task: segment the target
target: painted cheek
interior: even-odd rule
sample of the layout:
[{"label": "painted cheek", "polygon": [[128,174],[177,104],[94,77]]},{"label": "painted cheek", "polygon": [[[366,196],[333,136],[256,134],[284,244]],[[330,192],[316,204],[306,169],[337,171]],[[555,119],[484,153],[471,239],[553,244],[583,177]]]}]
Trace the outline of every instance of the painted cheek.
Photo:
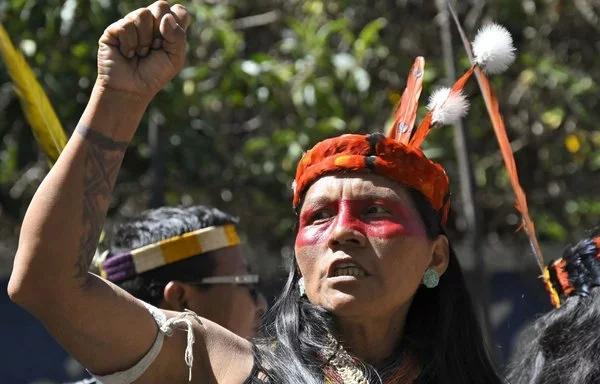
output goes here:
[{"label": "painted cheek", "polygon": [[370,237],[388,239],[400,236],[406,236],[425,237],[426,233],[420,220],[417,216],[413,214],[405,207],[401,203],[392,201],[368,201],[359,208],[364,212],[368,205],[379,205],[390,210],[392,214],[388,216],[381,216],[371,220],[360,221],[363,233]]},{"label": "painted cheek", "polygon": [[295,246],[300,247],[321,244],[327,241],[330,235],[333,226],[334,216],[330,220],[326,220],[320,223],[313,223],[313,216],[320,211],[325,211],[335,216],[339,208],[338,203],[336,202],[332,202],[314,209],[303,212],[300,217],[299,228],[296,238]]},{"label": "painted cheek", "polygon": [[400,236],[422,236],[424,235],[423,231],[418,224],[414,225],[410,220],[402,220],[395,218],[391,218],[387,220],[379,220],[373,223],[366,225],[364,231],[369,237],[378,238],[389,239]]},{"label": "painted cheek", "polygon": [[295,246],[298,247],[310,246],[325,243],[328,239],[331,232],[332,226],[327,224],[315,225],[303,225],[301,224],[297,234],[296,239]]}]

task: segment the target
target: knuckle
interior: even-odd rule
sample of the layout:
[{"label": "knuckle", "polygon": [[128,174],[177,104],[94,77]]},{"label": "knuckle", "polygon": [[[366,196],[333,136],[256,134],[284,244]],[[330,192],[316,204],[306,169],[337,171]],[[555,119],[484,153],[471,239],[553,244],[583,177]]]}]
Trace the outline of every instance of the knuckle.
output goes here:
[{"label": "knuckle", "polygon": [[124,34],[127,34],[133,32],[135,29],[135,24],[133,20],[129,20],[128,22],[124,23],[121,25],[121,29]]},{"label": "knuckle", "polygon": [[170,10],[170,6],[168,2],[164,1],[156,1],[158,2],[153,3],[149,8],[155,12],[152,12],[152,13],[161,15],[169,11]]},{"label": "knuckle", "polygon": [[105,29],[105,33],[108,33],[113,32],[119,30],[122,23],[121,19],[111,24]]},{"label": "knuckle", "polygon": [[134,25],[138,28],[143,27],[146,23],[147,25],[147,21],[143,19],[138,15],[137,15],[131,19]]},{"label": "knuckle", "polygon": [[180,4],[177,4],[173,5],[172,9],[175,10],[184,11],[182,12],[187,12],[187,8],[184,5]]},{"label": "knuckle", "polygon": [[125,19],[135,21],[139,19],[141,14],[145,11],[147,11],[147,9],[145,8],[139,8],[141,9],[137,9],[129,13],[125,16]]},{"label": "knuckle", "polygon": [[147,8],[143,8],[142,10],[141,8],[137,16],[138,18],[139,19],[146,22],[152,20],[153,16],[151,11]]},{"label": "knuckle", "polygon": [[123,30],[124,30],[131,27],[133,24],[133,19],[129,18],[127,16],[125,17],[114,24],[118,29]]}]

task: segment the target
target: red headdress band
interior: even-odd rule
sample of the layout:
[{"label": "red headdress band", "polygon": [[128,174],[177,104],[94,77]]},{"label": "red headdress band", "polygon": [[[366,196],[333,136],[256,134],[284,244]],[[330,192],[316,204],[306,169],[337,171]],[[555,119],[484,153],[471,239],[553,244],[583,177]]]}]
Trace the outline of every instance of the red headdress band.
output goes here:
[{"label": "red headdress band", "polygon": [[448,192],[449,182],[442,166],[426,158],[420,148],[412,148],[395,140],[380,134],[363,135],[349,134],[322,141],[304,155],[297,168],[293,206],[298,208],[302,197],[309,185],[324,175],[334,173],[363,172],[372,172],[388,178],[399,183],[415,189],[424,195],[436,211],[441,213],[441,222],[445,222],[449,206],[448,199]]}]

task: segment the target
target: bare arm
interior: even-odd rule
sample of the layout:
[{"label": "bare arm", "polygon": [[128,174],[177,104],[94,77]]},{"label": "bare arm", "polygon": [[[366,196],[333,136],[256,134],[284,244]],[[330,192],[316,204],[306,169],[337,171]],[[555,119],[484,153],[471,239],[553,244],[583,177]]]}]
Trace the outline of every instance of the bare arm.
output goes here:
[{"label": "bare arm", "polygon": [[[37,191],[28,209],[22,226],[18,249],[9,285],[9,297],[40,319],[58,341],[87,368],[98,374],[107,374],[130,368],[149,350],[157,335],[157,327],[145,308],[131,296],[114,285],[88,273],[88,268],[95,251],[117,175],[126,149],[150,100],[182,68],[185,51],[185,30],[187,26],[187,11],[181,6],[171,6],[164,2],[157,2],[149,7],[138,10],[107,28],[99,42],[98,77],[89,103],[74,133],[61,156]],[[145,382],[187,382],[187,368],[183,362],[183,352],[185,348],[185,333],[179,332],[166,340],[158,359],[143,377]],[[219,336],[207,337],[201,327],[196,325],[195,379],[207,383],[206,378],[231,376],[224,373],[229,367],[223,354],[228,348],[220,348]],[[223,333],[230,344],[248,356],[249,346]],[[220,334],[219,326],[210,326],[212,336]],[[215,349],[207,347],[213,339],[217,340]],[[242,370],[249,370],[247,360]]]},{"label": "bare arm", "polygon": [[[137,126],[146,105],[142,103],[125,102],[123,95],[113,94],[95,94],[70,141],[61,156],[36,193],[28,209],[23,224],[13,272],[9,285],[11,297],[39,318],[58,341],[92,371],[105,372],[124,369],[136,362],[151,345],[156,334],[156,327],[144,309],[119,289],[86,272],[94,253],[108,206],[112,189],[127,145],[127,139],[111,133],[127,126]],[[118,344],[120,354],[111,353]],[[119,110],[128,105],[128,113]]]}]

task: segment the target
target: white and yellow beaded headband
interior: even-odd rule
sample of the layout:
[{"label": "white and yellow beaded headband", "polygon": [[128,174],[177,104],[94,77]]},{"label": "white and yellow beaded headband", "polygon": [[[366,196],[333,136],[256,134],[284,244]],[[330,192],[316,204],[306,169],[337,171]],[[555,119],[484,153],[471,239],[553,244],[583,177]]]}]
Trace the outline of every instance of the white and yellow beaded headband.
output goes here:
[{"label": "white and yellow beaded headband", "polygon": [[237,245],[241,242],[233,224],[228,225],[207,227],[141,247],[112,257],[102,262],[100,266],[101,277],[113,282],[118,282],[139,274],[145,272],[201,254]]}]

